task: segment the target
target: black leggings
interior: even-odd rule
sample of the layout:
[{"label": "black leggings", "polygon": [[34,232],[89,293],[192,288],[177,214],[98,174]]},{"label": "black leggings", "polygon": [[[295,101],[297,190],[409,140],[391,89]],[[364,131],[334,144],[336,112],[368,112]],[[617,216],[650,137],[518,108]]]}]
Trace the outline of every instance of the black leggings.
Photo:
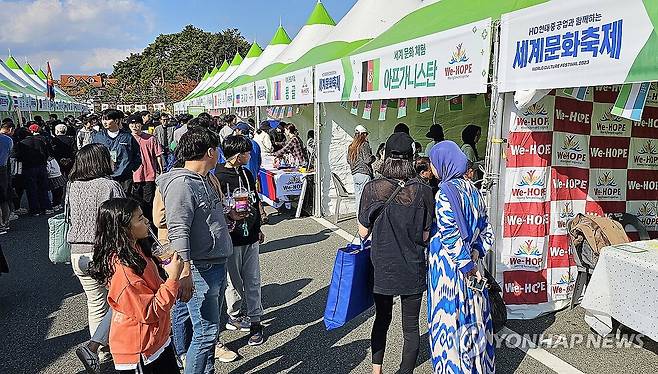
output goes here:
[{"label": "black leggings", "polygon": [[118,372],[122,374],[133,374],[137,373],[150,374],[179,374],[180,372],[173,348],[173,345],[170,343],[155,361],[145,365],[140,361],[138,369],[134,370],[119,370]]},{"label": "black leggings", "polygon": [[[415,367],[419,351],[420,334],[419,333],[419,322],[420,308],[422,300],[422,294],[416,294],[412,295],[404,295],[400,296],[401,300],[402,314],[402,322],[404,342],[402,356],[402,361],[400,365],[400,373],[412,373]],[[376,315],[371,334],[372,356],[372,363],[381,365],[383,361],[386,343],[386,338],[389,326],[392,320],[393,296],[379,294],[375,293],[374,298],[376,309]]]}]

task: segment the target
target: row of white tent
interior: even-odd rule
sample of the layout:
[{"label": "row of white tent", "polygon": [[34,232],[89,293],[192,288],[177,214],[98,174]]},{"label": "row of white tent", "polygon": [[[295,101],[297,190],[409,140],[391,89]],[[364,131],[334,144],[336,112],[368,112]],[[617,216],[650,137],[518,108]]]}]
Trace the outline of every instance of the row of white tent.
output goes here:
[{"label": "row of white tent", "polygon": [[40,69],[37,71],[27,62],[21,67],[14,57],[10,55],[5,61],[0,60],[0,112],[13,112],[16,108],[25,113],[32,112],[53,112],[80,113],[87,110],[87,106],[76,101],[58,87],[55,87],[55,96],[54,100],[47,99],[47,75]]}]

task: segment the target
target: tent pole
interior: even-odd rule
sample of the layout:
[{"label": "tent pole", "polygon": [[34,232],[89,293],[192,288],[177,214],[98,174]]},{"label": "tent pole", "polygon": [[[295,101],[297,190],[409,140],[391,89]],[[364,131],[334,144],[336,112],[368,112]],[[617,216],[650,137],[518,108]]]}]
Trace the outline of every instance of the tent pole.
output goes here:
[{"label": "tent pole", "polygon": [[255,83],[253,86],[253,94],[255,105],[254,104],[255,112],[254,116],[255,118],[255,126],[254,133],[259,128],[260,124],[260,113],[259,108],[255,100],[256,96],[256,92]]},{"label": "tent pole", "polygon": [[313,95],[313,114],[314,135],[315,159],[314,194],[314,217],[322,217],[322,193],[321,188],[322,184],[321,181],[322,169],[320,153],[321,146],[320,145],[321,134],[320,115],[320,107],[317,101],[315,86],[315,80],[316,68],[314,65],[312,69]]},{"label": "tent pole", "polygon": [[[504,97],[498,90],[499,55],[500,49],[500,20],[495,20],[492,26],[493,48],[493,68],[491,86],[492,90],[487,148],[487,159],[483,187],[483,192],[486,196],[489,221],[495,228],[500,220],[498,207],[500,204],[498,196],[500,177],[499,173],[501,160],[501,155],[504,150],[500,148],[504,143],[502,136]],[[493,251],[488,254],[487,263],[489,272],[495,277],[496,275],[496,256],[498,244],[494,239]],[[495,235],[495,239],[499,236]]]}]

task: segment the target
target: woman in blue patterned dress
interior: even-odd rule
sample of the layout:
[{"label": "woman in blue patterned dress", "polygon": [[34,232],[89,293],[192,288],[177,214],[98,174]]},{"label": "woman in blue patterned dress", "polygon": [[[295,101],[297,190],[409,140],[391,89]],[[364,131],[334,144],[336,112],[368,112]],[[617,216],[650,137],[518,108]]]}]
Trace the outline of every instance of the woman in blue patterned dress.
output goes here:
[{"label": "woman in blue patterned dress", "polygon": [[428,328],[434,373],[448,373],[452,374],[471,373],[486,374],[495,372],[493,335],[488,290],[478,291],[468,287],[469,277],[482,278],[481,273],[478,269],[479,261],[493,245],[493,233],[488,221],[482,196],[472,183],[463,177],[468,167],[468,161],[455,142],[443,141],[434,146],[430,151],[433,172],[440,181],[440,188],[436,196],[437,233],[431,238],[428,259]]}]

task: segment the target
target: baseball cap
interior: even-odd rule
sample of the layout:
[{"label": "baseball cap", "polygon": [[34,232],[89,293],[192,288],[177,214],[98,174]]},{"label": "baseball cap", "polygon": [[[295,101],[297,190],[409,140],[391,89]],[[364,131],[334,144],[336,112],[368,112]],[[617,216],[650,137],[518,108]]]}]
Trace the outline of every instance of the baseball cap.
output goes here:
[{"label": "baseball cap", "polygon": [[38,124],[33,124],[28,127],[28,130],[33,133],[38,133],[40,130],[40,128]]},{"label": "baseball cap", "polygon": [[355,129],[355,133],[359,134],[362,133],[368,133],[367,129],[363,126],[361,125],[357,125]]},{"label": "baseball cap", "polygon": [[129,116],[126,121],[127,124],[138,123],[143,125],[143,121],[142,116],[140,113],[136,113],[136,114]]},{"label": "baseball cap", "polygon": [[414,154],[413,145],[414,141],[407,133],[393,133],[388,139],[385,146],[385,151],[386,157],[389,157],[399,159],[406,159],[411,160]]},{"label": "baseball cap", "polygon": [[236,124],[235,129],[237,129],[241,131],[243,133],[249,133],[251,132],[251,128],[250,127],[247,123],[243,122],[240,122]]}]

